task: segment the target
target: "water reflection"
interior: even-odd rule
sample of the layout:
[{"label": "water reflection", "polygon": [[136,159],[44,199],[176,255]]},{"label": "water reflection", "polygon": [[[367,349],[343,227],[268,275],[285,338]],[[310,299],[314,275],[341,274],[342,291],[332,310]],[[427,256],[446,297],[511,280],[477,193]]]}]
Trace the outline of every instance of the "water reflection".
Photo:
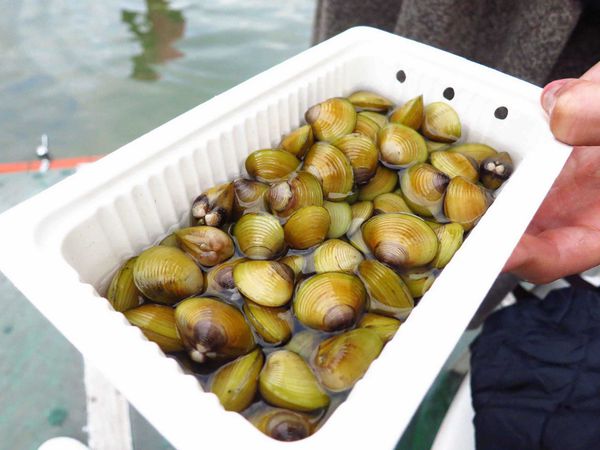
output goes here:
[{"label": "water reflection", "polygon": [[142,49],[141,53],[132,57],[133,66],[131,77],[140,80],[156,80],[160,78],[160,73],[152,66],[182,57],[184,54],[172,45],[183,36],[186,22],[181,10],[172,9],[168,0],[146,0],[146,12],[142,13],[123,9],[121,16],[122,21],[128,25],[129,30],[141,45]]}]

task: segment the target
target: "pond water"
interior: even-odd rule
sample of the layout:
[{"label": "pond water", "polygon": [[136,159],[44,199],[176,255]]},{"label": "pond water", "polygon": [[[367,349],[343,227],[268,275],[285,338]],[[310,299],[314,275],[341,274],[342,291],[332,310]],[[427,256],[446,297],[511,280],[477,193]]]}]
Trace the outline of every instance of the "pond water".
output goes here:
[{"label": "pond water", "polygon": [[75,0],[0,0],[0,56],[0,162],[33,159],[41,134],[48,134],[53,158],[92,154],[105,154],[211,97],[309,47],[315,3],[313,0],[213,0],[209,2],[188,0]]}]

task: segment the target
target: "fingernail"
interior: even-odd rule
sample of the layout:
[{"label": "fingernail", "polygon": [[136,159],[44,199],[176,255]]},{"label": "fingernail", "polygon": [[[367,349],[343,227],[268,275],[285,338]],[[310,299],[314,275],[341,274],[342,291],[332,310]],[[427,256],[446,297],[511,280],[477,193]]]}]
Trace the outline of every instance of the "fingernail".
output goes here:
[{"label": "fingernail", "polygon": [[553,81],[545,86],[543,90],[541,100],[542,106],[548,115],[550,115],[555,105],[556,101],[556,95],[558,91],[570,79],[562,79]]}]

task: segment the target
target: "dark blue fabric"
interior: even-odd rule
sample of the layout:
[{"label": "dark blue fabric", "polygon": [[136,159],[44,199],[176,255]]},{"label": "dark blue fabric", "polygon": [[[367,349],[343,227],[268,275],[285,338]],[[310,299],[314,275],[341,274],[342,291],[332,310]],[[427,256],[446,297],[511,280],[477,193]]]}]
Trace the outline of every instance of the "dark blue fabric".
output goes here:
[{"label": "dark blue fabric", "polygon": [[476,414],[474,420],[477,450],[600,450],[600,294],[592,290],[568,288],[551,292],[543,301],[533,297],[494,313],[486,320],[481,334],[471,346],[472,388],[473,404]]}]

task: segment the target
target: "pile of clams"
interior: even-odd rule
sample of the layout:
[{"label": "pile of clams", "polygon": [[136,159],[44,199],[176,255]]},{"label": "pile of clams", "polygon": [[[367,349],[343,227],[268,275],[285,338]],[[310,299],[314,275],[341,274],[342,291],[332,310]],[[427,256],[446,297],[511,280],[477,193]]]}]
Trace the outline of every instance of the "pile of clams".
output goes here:
[{"label": "pile of clams", "polygon": [[256,150],[245,159],[245,177],[206,190],[192,202],[189,227],[177,230],[157,244],[125,262],[116,272],[107,293],[108,300],[166,353],[173,354],[187,371],[196,375],[206,389],[217,395],[225,409],[240,412],[264,433],[278,440],[299,440],[313,433],[367,370],[456,251],[493,200],[494,193],[511,174],[514,166],[509,155],[482,143],[457,143],[461,136],[461,122],[452,107],[442,101],[424,105],[422,95],[396,108],[391,101],[373,92],[359,91],[346,98],[332,98],[311,107],[304,115],[307,123],[283,137],[277,148]]}]

